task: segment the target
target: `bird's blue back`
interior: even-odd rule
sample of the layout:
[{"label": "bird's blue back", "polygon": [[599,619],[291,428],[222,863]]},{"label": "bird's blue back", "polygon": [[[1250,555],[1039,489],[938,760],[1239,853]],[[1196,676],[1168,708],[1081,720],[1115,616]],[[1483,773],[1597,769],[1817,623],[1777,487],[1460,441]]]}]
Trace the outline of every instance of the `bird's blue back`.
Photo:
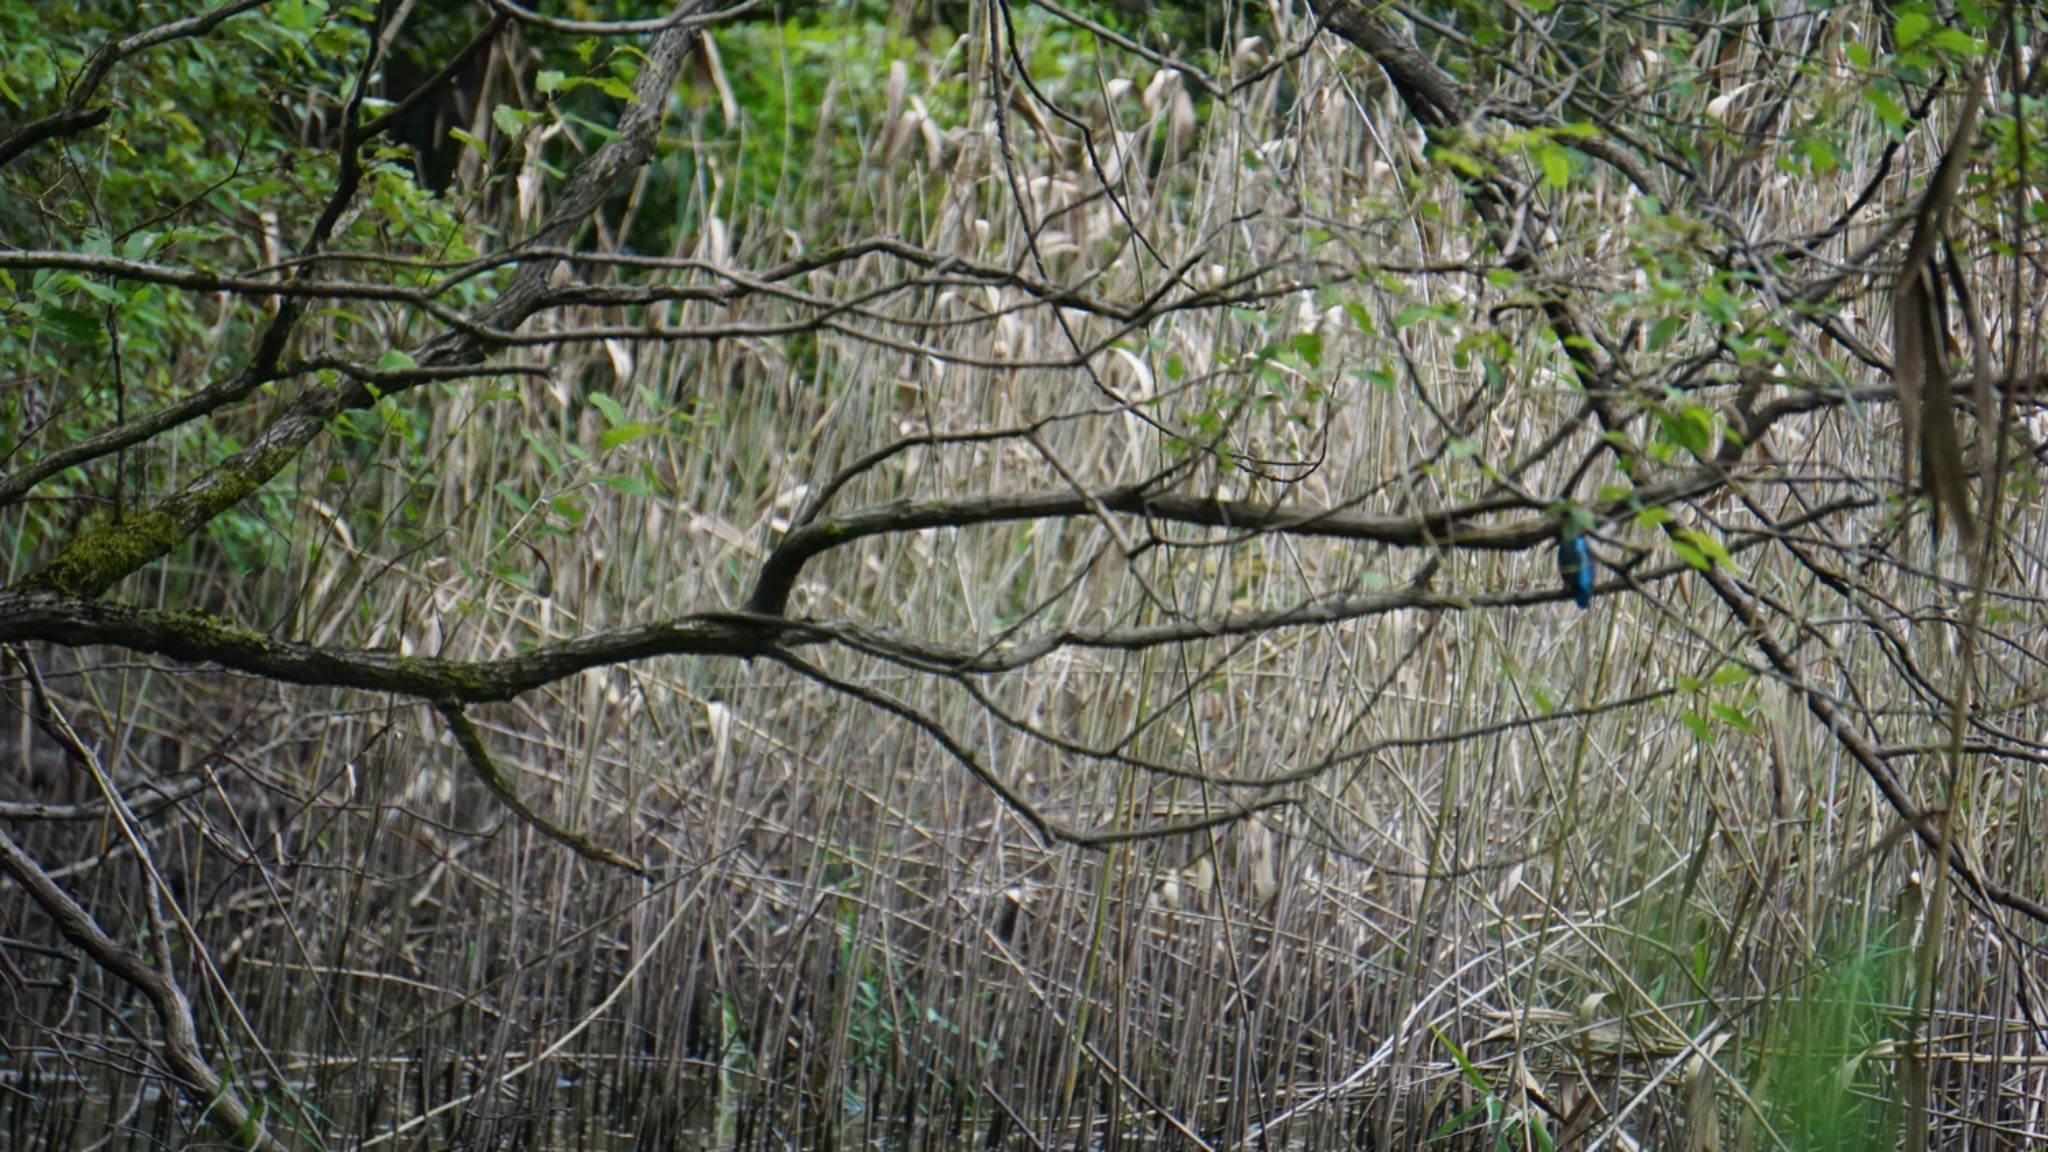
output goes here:
[{"label": "bird's blue back", "polygon": [[1557,551],[1558,572],[1565,587],[1571,594],[1576,604],[1582,609],[1589,608],[1594,575],[1594,563],[1584,537],[1574,534],[1560,539]]}]

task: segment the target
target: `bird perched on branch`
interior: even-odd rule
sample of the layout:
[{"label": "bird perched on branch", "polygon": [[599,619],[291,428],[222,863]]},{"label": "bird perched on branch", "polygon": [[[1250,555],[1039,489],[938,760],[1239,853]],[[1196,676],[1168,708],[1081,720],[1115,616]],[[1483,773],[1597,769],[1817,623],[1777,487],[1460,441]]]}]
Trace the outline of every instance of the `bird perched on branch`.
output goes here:
[{"label": "bird perched on branch", "polygon": [[1557,564],[1560,578],[1579,608],[1585,609],[1590,606],[1595,564],[1585,539],[1576,526],[1568,525],[1561,534],[1557,549]]}]

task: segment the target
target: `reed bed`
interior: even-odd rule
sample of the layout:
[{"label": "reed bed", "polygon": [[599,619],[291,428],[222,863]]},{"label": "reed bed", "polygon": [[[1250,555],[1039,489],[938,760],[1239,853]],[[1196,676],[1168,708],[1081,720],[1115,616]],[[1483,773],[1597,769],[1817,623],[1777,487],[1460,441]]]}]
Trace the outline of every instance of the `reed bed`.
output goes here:
[{"label": "reed bed", "polygon": [[[664,658],[590,671],[474,715],[532,805],[648,867],[643,880],[579,857],[512,817],[465,769],[428,708],[402,699],[288,687],[99,650],[44,650],[42,673],[116,779],[190,790],[142,822],[206,1045],[288,1146],[352,1148],[1888,1148],[1914,1057],[1928,1078],[1942,1147],[2033,1147],[2043,1139],[2038,927],[1958,892],[1930,919],[1931,859],[1693,572],[1626,520],[1604,526],[1602,593],[1587,613],[1554,595],[1551,549],[1410,548],[1102,514],[885,533],[825,553],[805,568],[788,609],[821,625],[795,664]],[[679,284],[882,235],[1111,301],[1141,300],[1178,276],[1217,295],[1131,324],[873,254],[764,295],[548,314],[527,332],[649,321],[737,335],[544,343],[507,354],[549,370],[546,384],[432,389],[398,400],[364,441],[321,441],[261,518],[263,567],[240,570],[209,544],[123,584],[121,599],[206,607],[280,636],[477,660],[680,613],[743,608],[762,561],[807,499],[881,444],[934,436],[850,477],[823,515],[909,502],[1143,483],[1170,472],[1173,493],[1404,515],[1482,498],[1547,436],[1566,445],[1511,475],[1520,492],[1585,501],[1620,477],[1598,447],[1564,357],[1509,284],[1488,281],[1464,196],[1372,63],[1328,34],[1223,100],[1107,45],[1052,69],[1049,24],[1016,26],[1055,117],[990,54],[980,7],[959,41],[848,75],[901,89],[882,112],[807,107],[745,140],[708,94],[667,124],[665,255]],[[1976,668],[1955,668],[1964,561],[1895,547],[1882,500],[1898,433],[1881,403],[1789,418],[1743,481],[1682,510],[1718,531],[1779,632],[1927,805],[1953,800],[1977,866],[2014,891],[2042,892],[2038,759],[1974,756],[1946,792],[1942,716],[1902,667],[1972,676],[2011,752],[2041,732],[2043,510],[2037,487],[2016,492]],[[0,1143],[20,1149],[175,1145],[197,1120],[161,1091],[135,995],[70,953],[15,889],[0,900],[9,997],[0,1000]],[[1641,203],[1597,169],[1551,197],[1552,289],[1607,301],[1640,273]],[[22,839],[106,925],[143,925],[152,886],[104,823],[39,821]],[[1805,232],[1874,176],[1875,146],[1825,182],[1725,161],[1759,230]],[[88,804],[97,793],[37,742],[21,680],[10,681],[10,800]],[[1300,13],[1211,62],[1251,77],[1310,31]],[[858,183],[834,190],[746,150],[809,156],[858,147]],[[517,155],[461,193],[481,220],[518,220]],[[1783,352],[1788,377],[1872,382],[1870,368],[1805,344]],[[1916,1043],[1914,961],[1929,933],[1944,938],[1924,1046]],[[867,301],[835,323],[782,335],[810,298]],[[1656,97],[1654,112],[1711,127],[1706,87]],[[1642,365],[1638,389],[1712,336],[1695,324]],[[1817,581],[1795,546],[1857,571],[1850,595]],[[376,312],[391,347],[427,334],[424,316]],[[1345,603],[1365,607],[1258,627],[1198,627]],[[764,42],[732,36],[722,67],[766,66]],[[966,671],[940,657],[1031,652],[1031,659]],[[1176,643],[1096,641],[1192,624]],[[593,263],[577,273],[606,284],[642,273]],[[1070,837],[1050,838],[990,778]],[[1501,100],[1542,97],[1507,75]]]}]

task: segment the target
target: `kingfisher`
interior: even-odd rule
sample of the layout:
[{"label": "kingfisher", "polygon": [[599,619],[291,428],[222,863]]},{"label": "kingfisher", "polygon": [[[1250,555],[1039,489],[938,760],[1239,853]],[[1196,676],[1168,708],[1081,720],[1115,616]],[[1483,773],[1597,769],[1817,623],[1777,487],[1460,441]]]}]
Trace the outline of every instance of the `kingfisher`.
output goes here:
[{"label": "kingfisher", "polygon": [[1575,526],[1567,526],[1562,533],[1557,548],[1557,564],[1560,578],[1579,608],[1586,609],[1590,606],[1595,564],[1583,535]]}]

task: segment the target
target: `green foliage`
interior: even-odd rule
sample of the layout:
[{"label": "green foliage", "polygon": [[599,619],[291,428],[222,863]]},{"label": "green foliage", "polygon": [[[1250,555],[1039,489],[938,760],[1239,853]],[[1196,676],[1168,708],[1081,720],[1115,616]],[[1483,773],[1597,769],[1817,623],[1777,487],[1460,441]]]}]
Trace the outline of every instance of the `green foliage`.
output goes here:
[{"label": "green foliage", "polygon": [[[1692,699],[1680,701],[1682,723],[1704,745],[1713,745],[1722,726],[1742,735],[1753,735],[1760,731],[1758,720],[1762,703],[1754,688],[1749,686],[1751,671],[1739,665],[1727,664],[1717,669],[1707,678],[1684,676],[1678,677],[1678,687]],[[1683,550],[1696,547],[1686,537],[1674,546]],[[1703,561],[1710,555],[1703,549],[1695,549]]]},{"label": "green foliage", "polygon": [[[333,146],[343,102],[368,46],[368,8],[311,0],[284,0],[229,19],[210,37],[179,38],[119,60],[88,104],[111,109],[104,129],[34,149],[0,174],[0,228],[17,244],[205,269],[258,270],[295,254],[339,184]],[[206,296],[130,280],[47,269],[0,283],[0,358],[44,403],[0,406],[0,454],[82,441],[134,415],[161,408],[239,373],[276,305]],[[53,112],[96,50],[142,26],[132,5],[95,2],[0,10],[0,97],[24,118]],[[364,150],[362,181],[328,250],[458,260],[472,255],[460,217],[414,183],[407,151],[379,142]],[[262,415],[243,408],[181,427],[139,449],[54,478],[39,490],[57,502],[96,501],[117,517],[137,493],[162,493],[239,449]],[[273,485],[217,518],[186,548],[192,559],[214,554],[241,573],[280,567],[295,501],[288,487]],[[312,314],[336,346],[387,368],[397,322],[380,306],[351,303]],[[78,527],[75,514],[57,516],[33,508],[21,518],[23,557],[46,552]],[[483,276],[444,297],[452,306],[472,302],[492,281]],[[397,417],[381,430],[412,435],[415,460],[422,428]],[[388,274],[398,284],[425,284],[431,272],[405,268]]]},{"label": "green foliage", "polygon": [[1883,941],[1841,953],[1815,973],[1805,995],[1793,1002],[1780,1024],[1779,1043],[1773,1048],[1766,1077],[1779,1129],[1796,1152],[1857,1152],[1894,1146],[1900,1107],[1896,1083],[1888,1073],[1900,1037],[1894,1014],[1897,1008],[1891,991],[1907,968],[1908,953],[1893,942]]},{"label": "green foliage", "polygon": [[677,152],[674,184],[685,189],[703,168],[729,187],[733,208],[766,209],[811,203],[842,189],[856,211],[871,193],[867,149],[884,130],[892,63],[908,68],[908,92],[921,98],[938,125],[964,126],[970,97],[951,38],[938,29],[921,42],[859,5],[826,5],[790,20],[739,23],[718,34],[719,51],[739,122],[729,123],[711,78],[700,74],[687,88],[700,128],[697,147]]},{"label": "green foliage", "polygon": [[1477,1102],[1447,1118],[1430,1138],[1432,1142],[1444,1141],[1477,1126],[1487,1139],[1480,1146],[1499,1152],[1552,1152],[1554,1142],[1547,1119],[1539,1109],[1525,1103],[1517,1104],[1497,1093],[1489,1080],[1452,1039],[1439,1030],[1438,1039],[1451,1056],[1464,1080],[1478,1098]]}]

